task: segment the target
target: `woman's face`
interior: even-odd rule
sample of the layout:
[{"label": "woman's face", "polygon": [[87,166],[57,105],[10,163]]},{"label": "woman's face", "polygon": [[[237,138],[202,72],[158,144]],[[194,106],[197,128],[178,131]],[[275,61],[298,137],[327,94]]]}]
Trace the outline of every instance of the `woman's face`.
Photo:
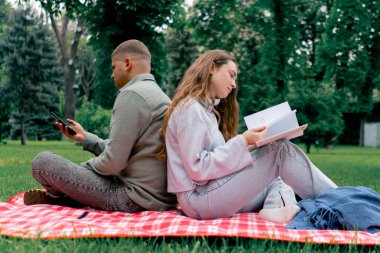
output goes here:
[{"label": "woman's face", "polygon": [[214,98],[226,98],[232,90],[236,88],[237,87],[236,83],[237,75],[237,68],[236,64],[232,61],[228,61],[227,63],[222,65],[218,67],[214,66],[211,72],[212,77],[211,78],[211,83],[213,95]]}]

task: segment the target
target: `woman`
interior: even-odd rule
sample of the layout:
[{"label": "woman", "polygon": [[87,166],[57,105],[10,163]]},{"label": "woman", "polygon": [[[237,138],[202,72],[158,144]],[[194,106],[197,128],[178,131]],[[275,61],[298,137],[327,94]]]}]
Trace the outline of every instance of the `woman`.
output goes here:
[{"label": "woman", "polygon": [[337,186],[313,165],[307,157],[297,146],[286,140],[281,140],[271,144],[255,149],[255,143],[266,136],[266,126],[248,130],[241,135],[237,135],[238,116],[237,91],[237,66],[233,57],[228,53],[222,50],[211,50],[200,56],[190,67],[185,74],[165,115],[162,131],[165,145],[159,154],[167,158],[168,172],[168,191],[176,194],[180,208],[189,217],[199,219],[211,219],[231,216],[241,211],[258,211],[264,206],[260,216],[274,221],[285,222],[290,221],[298,210],[292,190],[284,184],[282,180],[287,184],[302,198],[311,198]]}]

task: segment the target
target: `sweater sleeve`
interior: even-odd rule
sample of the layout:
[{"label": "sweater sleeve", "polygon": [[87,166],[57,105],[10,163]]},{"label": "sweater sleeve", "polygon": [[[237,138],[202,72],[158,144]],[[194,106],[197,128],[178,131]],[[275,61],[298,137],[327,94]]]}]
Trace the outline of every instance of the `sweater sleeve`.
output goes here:
[{"label": "sweater sleeve", "polygon": [[[189,110],[184,110],[179,112],[176,117],[176,133],[180,156],[181,156],[184,168],[192,180],[197,181],[204,181],[222,177],[242,169],[253,163],[252,159],[245,141],[242,135],[239,135],[226,142],[222,141],[222,145],[217,145],[213,147],[215,143],[215,138],[223,138],[222,134],[218,129],[216,119],[213,124],[209,124],[209,115],[201,108],[192,105]],[[196,111],[191,109],[196,107]]]},{"label": "sweater sleeve", "polygon": [[101,154],[103,152],[108,141],[109,140],[104,140],[98,137],[97,135],[90,133],[87,132],[85,135],[85,139],[83,143],[83,150],[89,151],[90,152],[97,156]]},{"label": "sweater sleeve", "polygon": [[113,111],[111,122],[109,139],[104,148],[104,151],[97,157],[91,159],[86,163],[89,165],[97,172],[104,175],[111,175],[116,174],[126,167],[133,148],[135,143],[150,121],[152,116],[151,109],[147,104],[144,99],[134,92],[132,91],[125,91],[127,92],[120,93],[116,99]]}]

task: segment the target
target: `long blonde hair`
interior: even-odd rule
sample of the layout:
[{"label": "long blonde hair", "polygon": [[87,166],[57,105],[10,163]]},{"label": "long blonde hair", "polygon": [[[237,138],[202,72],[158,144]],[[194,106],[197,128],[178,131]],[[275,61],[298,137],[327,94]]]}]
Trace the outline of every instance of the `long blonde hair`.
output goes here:
[{"label": "long blonde hair", "polygon": [[212,98],[211,75],[211,70],[214,66],[218,68],[223,65],[228,63],[229,60],[235,62],[234,57],[226,51],[220,50],[210,50],[201,55],[188,69],[176,90],[176,92],[165,114],[162,127],[160,131],[163,142],[163,146],[158,155],[159,158],[166,159],[165,135],[169,120],[171,115],[177,106],[182,106],[189,103],[185,103],[191,99],[208,103],[206,108],[212,107],[213,112],[216,114],[219,125],[219,129],[223,135],[226,141],[237,135],[238,115],[237,90],[234,88],[226,98],[220,99],[220,103],[216,106],[214,106],[214,98]]}]

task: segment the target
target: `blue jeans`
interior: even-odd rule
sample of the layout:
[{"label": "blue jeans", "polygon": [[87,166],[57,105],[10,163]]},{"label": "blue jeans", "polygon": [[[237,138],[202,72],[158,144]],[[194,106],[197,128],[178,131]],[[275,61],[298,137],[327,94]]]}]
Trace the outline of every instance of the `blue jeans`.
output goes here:
[{"label": "blue jeans", "polygon": [[127,194],[125,185],[115,176],[104,176],[99,174],[87,167],[78,165],[59,155],[48,152],[41,152],[32,160],[32,175],[50,194],[57,196],[66,196],[86,206],[101,210],[122,211],[132,213],[144,210],[144,209],[131,200]]},{"label": "blue jeans", "polygon": [[[253,160],[253,165],[219,179],[211,180],[206,185],[199,185],[193,190],[181,193],[177,193],[177,198],[182,211],[189,217],[197,219],[212,219],[225,217],[229,217],[239,212],[246,211],[258,211],[263,207],[267,198],[272,198],[278,187],[277,181],[279,177],[297,193],[302,199],[313,198],[326,191],[337,186],[313,164],[302,150],[288,140],[281,140],[276,142],[266,145],[255,150],[251,153]],[[294,200],[289,199],[290,203]]]}]

